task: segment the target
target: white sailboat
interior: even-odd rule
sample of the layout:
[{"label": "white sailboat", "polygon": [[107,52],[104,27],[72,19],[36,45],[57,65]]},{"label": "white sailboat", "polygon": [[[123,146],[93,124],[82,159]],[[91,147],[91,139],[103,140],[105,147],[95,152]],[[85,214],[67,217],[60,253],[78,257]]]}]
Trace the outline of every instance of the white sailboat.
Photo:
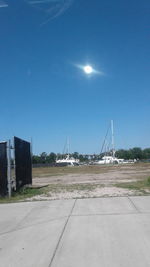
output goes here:
[{"label": "white sailboat", "polygon": [[72,157],[70,157],[70,145],[69,138],[67,138],[67,154],[66,158],[56,160],[56,164],[61,164],[59,165],[63,164],[61,165],[74,166],[79,165],[79,159],[75,159]]},{"label": "white sailboat", "polygon": [[[116,164],[123,163],[124,161],[124,159],[120,159],[116,157],[115,156],[115,152],[114,137],[114,124],[112,119],[111,121],[111,141],[112,145],[111,154],[113,155],[109,156],[111,155],[108,156],[108,155],[103,156],[102,159],[97,162],[97,164]],[[106,140],[104,140],[104,145],[106,142]],[[107,137],[107,133],[105,138],[106,139]],[[108,134],[108,131],[107,132]]]}]

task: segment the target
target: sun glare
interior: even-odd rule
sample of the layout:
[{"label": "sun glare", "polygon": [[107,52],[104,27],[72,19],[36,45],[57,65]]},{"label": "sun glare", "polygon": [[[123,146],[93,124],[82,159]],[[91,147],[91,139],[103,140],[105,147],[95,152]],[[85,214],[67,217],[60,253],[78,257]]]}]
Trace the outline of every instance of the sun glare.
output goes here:
[{"label": "sun glare", "polygon": [[83,69],[86,74],[91,74],[93,72],[93,68],[89,65],[88,65],[83,68]]}]

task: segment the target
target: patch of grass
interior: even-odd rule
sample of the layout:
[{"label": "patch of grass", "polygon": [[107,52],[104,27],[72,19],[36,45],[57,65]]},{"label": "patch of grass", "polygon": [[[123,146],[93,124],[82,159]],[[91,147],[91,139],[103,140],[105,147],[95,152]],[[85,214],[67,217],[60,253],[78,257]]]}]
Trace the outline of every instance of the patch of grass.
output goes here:
[{"label": "patch of grass", "polygon": [[0,203],[8,203],[21,201],[26,199],[27,198],[34,197],[32,196],[40,195],[44,193],[44,189],[42,188],[23,188],[21,189],[17,192],[13,192],[11,198],[5,197],[0,198]]},{"label": "patch of grass", "polygon": [[150,175],[147,179],[147,185],[150,186]]},{"label": "patch of grass", "polygon": [[132,190],[138,190],[142,192],[145,192],[145,189],[149,189],[150,191],[150,177],[147,178],[142,180],[141,180],[133,182],[121,183],[115,184],[116,187],[124,188]]}]

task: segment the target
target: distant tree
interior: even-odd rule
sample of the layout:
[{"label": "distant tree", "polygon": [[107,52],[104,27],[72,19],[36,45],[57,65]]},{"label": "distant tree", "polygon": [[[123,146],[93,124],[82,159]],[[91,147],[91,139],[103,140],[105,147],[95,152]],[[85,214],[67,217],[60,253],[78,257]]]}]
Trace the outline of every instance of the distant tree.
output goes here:
[{"label": "distant tree", "polygon": [[116,157],[126,159],[124,160],[133,159],[143,159],[143,153],[142,149],[138,147],[134,147],[134,148],[127,150],[121,149],[117,151],[116,150],[116,154],[115,152]]},{"label": "distant tree", "polygon": [[134,147],[134,148],[130,150],[132,154],[132,159],[142,159],[143,157],[142,149],[138,147]]},{"label": "distant tree", "polygon": [[143,159],[150,159],[150,148],[147,148],[143,150]]},{"label": "distant tree", "polygon": [[41,161],[41,163],[46,163],[47,153],[46,152],[42,152],[40,155]]},{"label": "distant tree", "polygon": [[84,162],[84,158],[82,154],[80,154],[79,157],[80,162]]},{"label": "distant tree", "polygon": [[56,162],[56,154],[52,152],[49,154],[49,162],[52,163]]},{"label": "distant tree", "polygon": [[35,164],[37,164],[41,163],[41,158],[37,155],[33,155],[32,159],[32,163]]},{"label": "distant tree", "polygon": [[132,154],[130,150],[127,150],[121,149],[117,151],[116,150],[115,156],[119,158],[126,159],[124,160],[132,159]]},{"label": "distant tree", "polygon": [[79,153],[78,152],[74,152],[72,155],[73,158],[78,159],[79,159]]}]

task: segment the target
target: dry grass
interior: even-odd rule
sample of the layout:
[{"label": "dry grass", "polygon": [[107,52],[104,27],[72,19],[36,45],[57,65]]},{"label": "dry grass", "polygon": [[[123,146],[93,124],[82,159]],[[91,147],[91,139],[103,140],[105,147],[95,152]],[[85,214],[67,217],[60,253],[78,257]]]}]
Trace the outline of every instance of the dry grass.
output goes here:
[{"label": "dry grass", "polygon": [[130,194],[135,195],[143,195],[150,194],[150,178],[148,179],[150,172],[150,163],[136,163],[138,164],[120,165],[98,166],[94,165],[88,166],[64,167],[49,167],[33,168],[33,188],[23,188],[20,192],[14,193],[11,199],[5,198],[0,198],[0,203],[23,201],[28,199],[43,200],[47,197],[50,199],[75,198],[89,197],[114,196],[121,195],[121,196]]},{"label": "dry grass", "polygon": [[43,177],[58,176],[70,174],[96,174],[109,172],[113,170],[120,170],[122,166],[120,165],[99,166],[97,165],[85,165],[81,166],[77,166],[59,167],[43,167],[33,168],[33,178],[38,177]]},{"label": "dry grass", "polygon": [[140,180],[134,182],[120,183],[116,184],[115,186],[117,187],[124,188],[132,190],[139,190],[147,192],[150,190],[150,177],[148,177],[148,178]]},{"label": "dry grass", "polygon": [[[89,192],[99,187],[112,188],[112,187],[116,188],[117,193],[117,183],[118,187],[131,190],[140,190],[140,187],[142,187],[150,173],[150,163],[137,163],[135,164],[114,165],[100,166],[93,165],[89,166],[64,167],[59,167],[33,168],[33,185],[36,187],[46,185],[48,186],[47,190],[54,192],[56,189],[56,192],[67,191],[83,191],[83,187]],[[139,182],[138,183],[138,187],[134,187],[135,183]]]}]

